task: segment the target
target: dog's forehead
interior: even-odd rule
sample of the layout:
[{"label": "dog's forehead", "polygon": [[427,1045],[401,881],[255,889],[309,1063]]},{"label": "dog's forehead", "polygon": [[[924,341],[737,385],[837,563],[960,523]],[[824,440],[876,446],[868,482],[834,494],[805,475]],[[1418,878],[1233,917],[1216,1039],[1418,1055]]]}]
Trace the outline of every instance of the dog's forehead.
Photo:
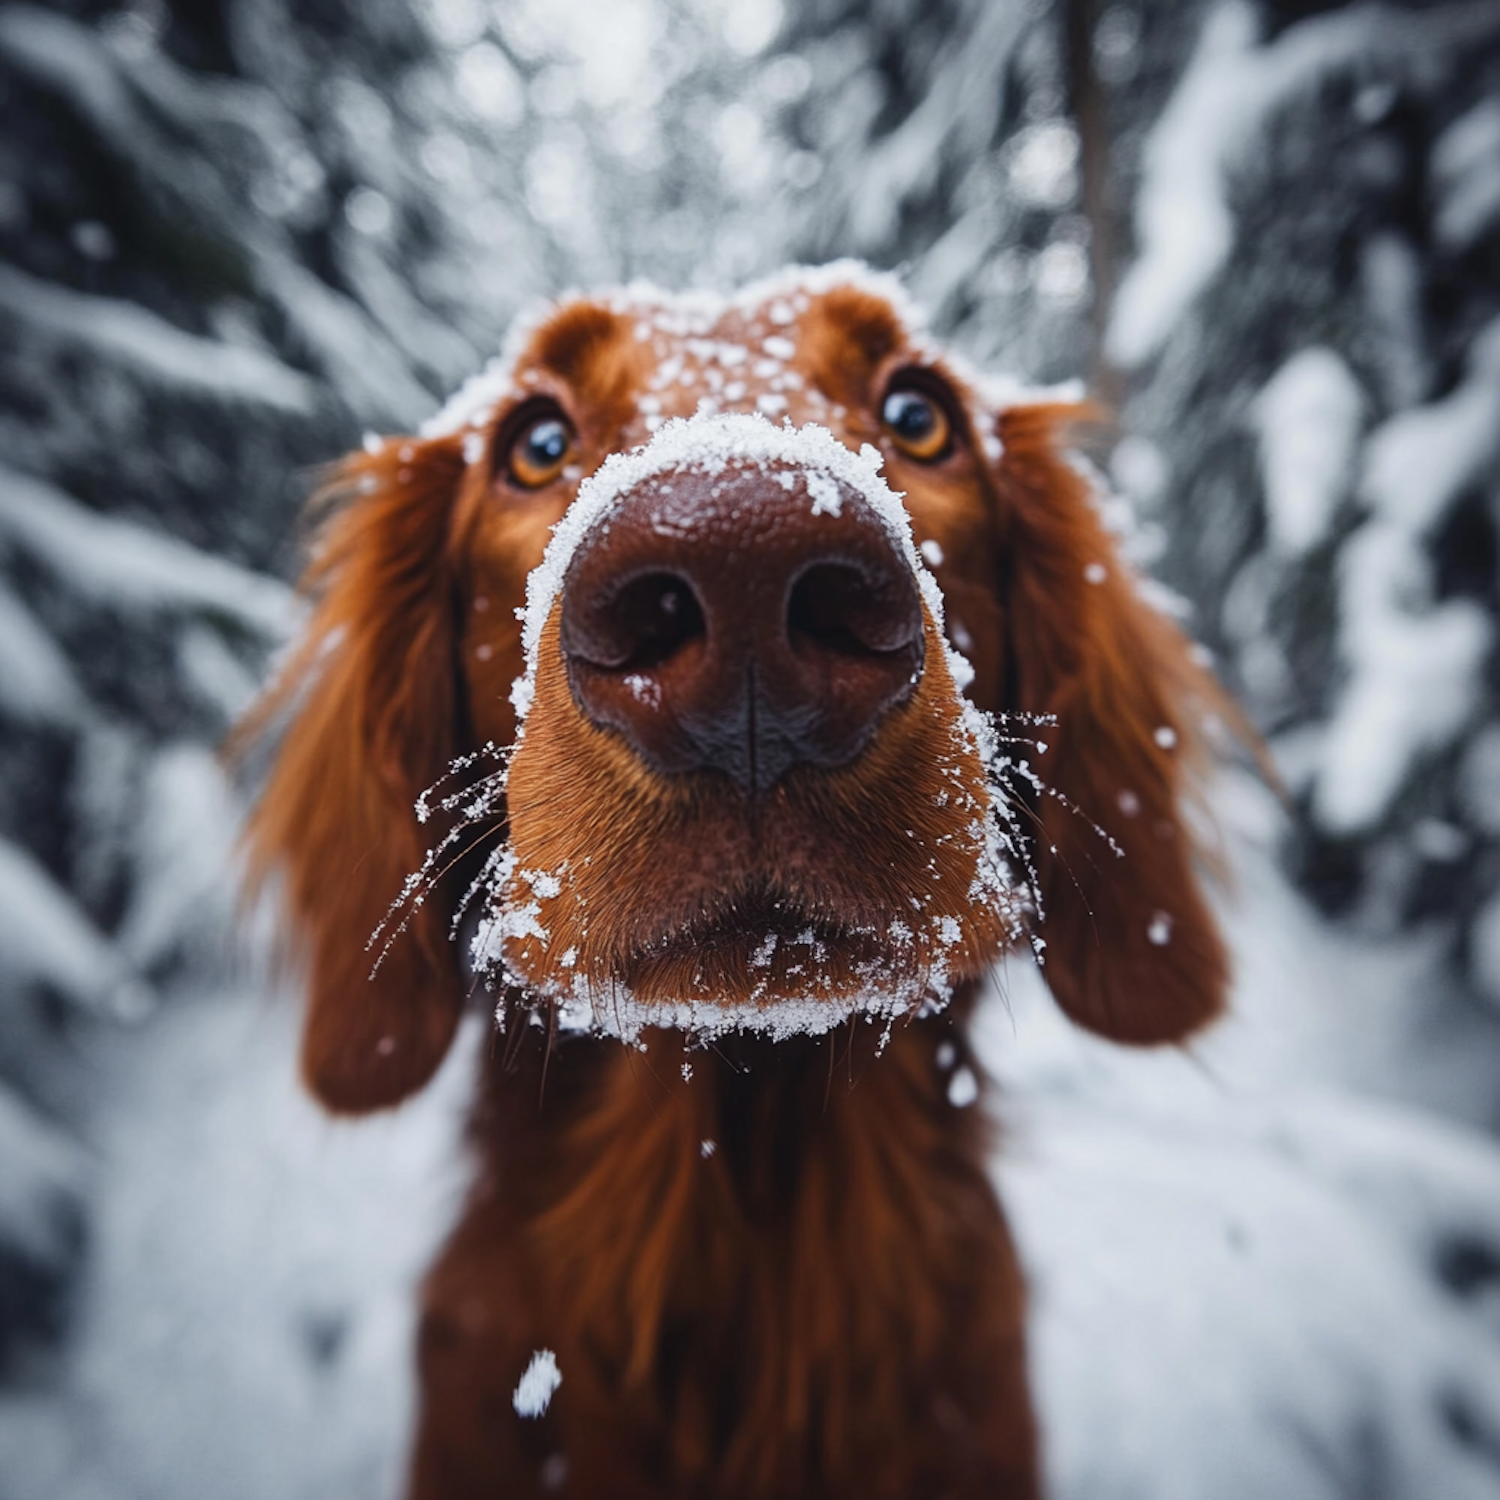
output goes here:
[{"label": "dog's forehead", "polygon": [[543,369],[575,383],[587,367],[594,367],[611,344],[623,359],[633,347],[655,387],[703,382],[710,372],[724,380],[736,377],[774,384],[790,366],[817,377],[825,363],[847,374],[852,363],[875,367],[897,351],[913,349],[918,335],[908,312],[884,288],[848,282],[822,287],[779,285],[724,298],[703,294],[665,294],[641,285],[567,300],[535,329],[515,368],[522,379],[529,370]]},{"label": "dog's forehead", "polygon": [[887,349],[910,342],[914,332],[900,306],[884,288],[847,282],[810,289],[795,285],[764,290],[751,289],[735,297],[722,299],[662,298],[631,289],[603,301],[631,323],[635,338],[676,345],[697,359],[738,361],[744,355],[767,351],[775,358],[790,359],[794,351],[819,333],[840,337],[845,346]]},{"label": "dog's forehead", "polygon": [[725,297],[694,293],[670,295],[640,286],[568,300],[538,325],[514,365],[514,387],[518,393],[566,386],[580,409],[620,423],[627,441],[647,437],[671,417],[734,411],[756,413],[775,422],[814,423],[840,430],[854,414],[875,405],[882,372],[897,364],[939,362],[939,352],[924,345],[908,306],[885,285],[852,280],[816,284],[784,280]]},{"label": "dog's forehead", "polygon": [[895,361],[937,365],[969,398],[979,390],[973,370],[927,338],[924,317],[895,278],[849,260],[815,268],[791,268],[727,296],[703,291],[666,292],[646,283],[569,296],[517,321],[500,356],[459,390],[422,429],[424,437],[443,436],[486,425],[500,407],[562,382],[586,402],[643,397],[643,415],[656,408],[693,410],[695,402],[707,401],[709,410],[752,407],[775,419],[790,405],[801,406],[799,420],[829,419],[870,394],[876,372]]}]

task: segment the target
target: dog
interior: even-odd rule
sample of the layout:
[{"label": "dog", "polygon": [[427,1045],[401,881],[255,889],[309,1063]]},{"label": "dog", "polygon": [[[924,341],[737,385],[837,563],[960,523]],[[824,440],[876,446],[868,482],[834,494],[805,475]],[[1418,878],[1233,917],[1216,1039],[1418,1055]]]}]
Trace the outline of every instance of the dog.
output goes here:
[{"label": "dog", "polygon": [[[420,1413],[408,1481],[413,1500],[495,1497],[1038,1497],[1038,1435],[1026,1379],[1024,1281],[986,1165],[994,1144],[965,1028],[994,961],[1029,943],[1057,1002],[1074,1022],[1124,1044],[1179,1043],[1220,1014],[1229,973],[1189,809],[1219,691],[1192,645],[1123,559],[1091,481],[1062,449],[1080,406],[997,386],[936,347],[893,280],[842,264],[788,273],[727,299],[630,289],[566,299],[529,324],[419,437],[372,439],[338,468],[307,576],[311,624],[256,716],[281,739],[248,833],[254,879],[278,872],[309,985],[301,1068],[328,1109],[352,1115],[395,1105],[432,1077],[473,994],[498,1011],[471,1129],[477,1172],[460,1221],[424,1283],[419,1326]],[[517,1382],[542,1350],[562,1379],[549,1403],[520,1401]]]}]

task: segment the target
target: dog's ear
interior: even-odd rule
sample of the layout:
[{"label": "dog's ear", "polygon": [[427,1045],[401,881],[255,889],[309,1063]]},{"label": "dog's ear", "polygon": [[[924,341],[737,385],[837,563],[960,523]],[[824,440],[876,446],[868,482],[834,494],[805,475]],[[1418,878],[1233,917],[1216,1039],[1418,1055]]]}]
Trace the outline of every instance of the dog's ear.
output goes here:
[{"label": "dog's ear", "polygon": [[309,985],[301,1064],[309,1088],[333,1110],[355,1112],[390,1106],[426,1083],[446,1054],[460,1017],[464,993],[444,915],[433,901],[419,907],[383,953],[369,942],[431,842],[415,816],[414,801],[459,752],[455,587],[447,558],[450,521],[465,464],[457,438],[422,442],[387,441],[377,452],[356,454],[340,465],[318,502],[330,507],[303,583],[315,603],[306,635],[278,679],[238,733],[240,743],[285,727],[272,769],[247,832],[251,889],[280,871],[294,942],[305,951]]},{"label": "dog's ear", "polygon": [[1055,717],[1056,725],[1036,732],[1051,748],[1033,762],[1047,788],[1036,800],[1036,867],[1042,905],[1043,972],[1057,1001],[1075,1022],[1119,1042],[1147,1044],[1180,1040],[1214,1018],[1223,1008],[1229,975],[1226,950],[1200,885],[1202,856],[1183,812],[1202,758],[1201,730],[1208,714],[1226,710],[1222,696],[1174,623],[1141,596],[1138,578],[1117,553],[1085,477],[1058,453],[1057,429],[1084,413],[1074,407],[1021,406],[999,418],[1002,604],[1009,633],[1005,706]]}]

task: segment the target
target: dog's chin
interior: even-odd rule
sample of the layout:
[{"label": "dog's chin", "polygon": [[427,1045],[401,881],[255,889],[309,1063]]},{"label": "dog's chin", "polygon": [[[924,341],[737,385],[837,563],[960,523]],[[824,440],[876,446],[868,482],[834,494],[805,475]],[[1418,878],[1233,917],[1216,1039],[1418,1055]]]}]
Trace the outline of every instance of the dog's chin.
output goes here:
[{"label": "dog's chin", "polygon": [[868,990],[910,992],[919,982],[918,948],[905,925],[867,916],[840,920],[786,903],[735,902],[731,911],[672,930],[659,931],[633,946],[620,967],[619,980],[644,1004],[692,1001],[733,1005],[771,1005],[789,1001],[838,1001]]},{"label": "dog's chin", "polygon": [[813,909],[791,898],[759,894],[720,898],[711,908],[679,921],[605,934],[595,923],[583,941],[564,945],[545,923],[502,911],[497,924],[505,932],[498,952],[507,980],[525,992],[559,1005],[573,1029],[595,1029],[631,1038],[647,1027],[673,1027],[706,1035],[741,1028],[783,1035],[823,1033],[855,1013],[896,1017],[945,1003],[960,982],[978,976],[998,957],[1013,936],[987,907],[977,906],[961,920],[885,909],[878,903],[848,913]]}]

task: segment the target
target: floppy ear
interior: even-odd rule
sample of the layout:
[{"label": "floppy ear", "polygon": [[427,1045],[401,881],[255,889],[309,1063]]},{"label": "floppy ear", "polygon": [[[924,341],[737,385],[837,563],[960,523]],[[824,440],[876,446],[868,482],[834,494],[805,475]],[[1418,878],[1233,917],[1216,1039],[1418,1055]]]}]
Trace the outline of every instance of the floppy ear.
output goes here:
[{"label": "floppy ear", "polygon": [[279,678],[239,732],[241,742],[291,718],[247,834],[252,889],[280,869],[294,937],[306,948],[309,984],[301,1064],[309,1088],[334,1111],[363,1111],[393,1104],[426,1083],[454,1037],[464,990],[440,903],[426,902],[391,943],[372,978],[379,947],[366,946],[432,840],[417,822],[413,802],[459,751],[455,589],[445,555],[451,514],[465,464],[456,439],[421,442],[394,442],[344,461],[320,499],[338,504],[318,535],[303,585],[316,601],[307,634]]},{"label": "floppy ear", "polygon": [[1051,749],[1034,763],[1042,781],[1060,795],[1038,798],[1037,871],[1043,908],[1044,974],[1057,1001],[1075,1022],[1119,1042],[1146,1044],[1180,1040],[1222,1011],[1229,975],[1226,951],[1199,884],[1200,855],[1182,809],[1202,754],[1200,728],[1207,713],[1217,710],[1238,722],[1176,626],[1141,597],[1134,572],[1121,561],[1082,476],[1059,456],[1054,440],[1059,425],[1088,413],[1071,406],[1014,407],[999,419],[1003,454],[998,467],[1006,624],[1010,633],[1005,700],[1010,707],[1056,716],[1056,726],[1040,733]]}]

